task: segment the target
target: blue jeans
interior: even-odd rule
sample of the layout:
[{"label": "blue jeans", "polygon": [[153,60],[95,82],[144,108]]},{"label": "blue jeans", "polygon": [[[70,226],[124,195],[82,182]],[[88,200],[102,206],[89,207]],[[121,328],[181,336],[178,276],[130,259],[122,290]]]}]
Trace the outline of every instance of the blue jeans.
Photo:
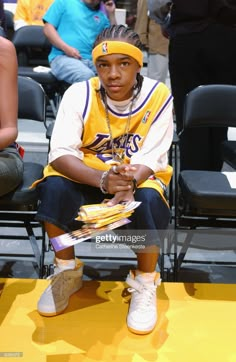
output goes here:
[{"label": "blue jeans", "polygon": [[96,75],[96,69],[92,61],[87,59],[77,59],[64,55],[60,55],[55,57],[50,64],[52,73],[58,80],[62,80],[67,83],[71,84],[82,81],[87,80]]},{"label": "blue jeans", "polygon": [[[54,176],[50,176],[42,182],[38,184],[37,188],[39,192],[40,203],[37,211],[36,219],[42,222],[48,222],[55,225],[63,230],[67,232],[81,228],[81,223],[75,220],[80,206],[86,204],[99,203],[104,200],[104,194],[97,188],[83,184],[77,183],[62,177]],[[170,218],[170,209],[156,190],[149,188],[138,188],[135,194],[135,201],[141,201],[141,205],[135,210],[134,214],[130,217],[131,223],[127,225],[126,229],[130,230],[132,234],[139,234],[140,229],[145,235],[145,245],[160,245],[160,235],[168,226]],[[110,198],[113,196],[106,195]]]}]

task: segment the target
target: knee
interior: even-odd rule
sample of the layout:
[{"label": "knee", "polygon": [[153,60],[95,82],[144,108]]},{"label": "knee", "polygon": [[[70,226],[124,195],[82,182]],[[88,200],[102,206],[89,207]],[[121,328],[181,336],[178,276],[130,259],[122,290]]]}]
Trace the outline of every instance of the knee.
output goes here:
[{"label": "knee", "polygon": [[149,188],[141,188],[137,190],[135,196],[136,201],[140,201],[145,204],[150,205],[155,205],[156,203],[163,202],[163,201],[160,195],[155,189]]},{"label": "knee", "polygon": [[40,194],[42,198],[51,198],[51,196],[55,197],[56,194],[62,195],[66,194],[67,188],[65,181],[66,181],[64,178],[60,177],[47,177],[44,181],[37,186]]},{"label": "knee", "polygon": [[137,208],[136,215],[140,212],[142,221],[145,217],[149,224],[154,220],[155,228],[160,229],[165,229],[168,225],[170,218],[170,210],[167,204],[156,190],[151,188],[143,188],[136,191],[135,200],[137,201],[141,201],[141,204],[139,208]]},{"label": "knee", "polygon": [[93,77],[95,76],[95,74],[91,69],[87,68],[88,69],[83,70],[83,72],[82,72],[77,75],[76,74],[76,78],[75,82],[84,81],[88,80]]}]

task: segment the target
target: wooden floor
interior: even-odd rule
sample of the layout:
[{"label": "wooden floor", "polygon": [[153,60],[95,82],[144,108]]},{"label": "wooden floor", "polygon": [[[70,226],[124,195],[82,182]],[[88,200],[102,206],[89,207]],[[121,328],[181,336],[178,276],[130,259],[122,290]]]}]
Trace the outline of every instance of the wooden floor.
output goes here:
[{"label": "wooden floor", "polygon": [[65,313],[55,317],[46,318],[39,315],[36,310],[37,301],[41,293],[48,284],[48,280],[26,279],[0,279],[0,361],[59,362],[101,361],[106,362],[142,362],[146,361],[175,362],[236,362],[236,286],[231,284],[203,284],[163,283],[158,290],[159,321],[155,329],[151,334],[144,336],[134,335],[127,330],[125,321],[128,307],[128,299],[125,282],[112,282],[85,281],[82,289],[71,297],[70,304]]}]

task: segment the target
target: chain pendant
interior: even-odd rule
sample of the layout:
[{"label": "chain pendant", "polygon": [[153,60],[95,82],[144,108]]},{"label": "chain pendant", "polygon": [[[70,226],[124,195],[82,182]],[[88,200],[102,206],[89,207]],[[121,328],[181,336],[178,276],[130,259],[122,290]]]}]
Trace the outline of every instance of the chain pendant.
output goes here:
[{"label": "chain pendant", "polygon": [[115,146],[111,128],[111,126],[109,118],[107,102],[107,97],[105,92],[104,97],[102,96],[104,102],[105,108],[106,121],[109,132],[112,148],[112,164],[115,165],[119,165],[123,163],[125,158],[127,141],[128,143],[130,125],[132,112],[132,108],[134,103],[135,97],[135,95],[133,95],[129,108],[129,111],[127,121],[125,127],[124,133],[122,137],[122,143],[124,143],[124,149],[122,149],[122,152],[118,153]]},{"label": "chain pendant", "polygon": [[114,162],[119,164],[123,163],[124,158],[124,154],[121,154],[121,155],[117,153],[115,153],[113,159]]}]

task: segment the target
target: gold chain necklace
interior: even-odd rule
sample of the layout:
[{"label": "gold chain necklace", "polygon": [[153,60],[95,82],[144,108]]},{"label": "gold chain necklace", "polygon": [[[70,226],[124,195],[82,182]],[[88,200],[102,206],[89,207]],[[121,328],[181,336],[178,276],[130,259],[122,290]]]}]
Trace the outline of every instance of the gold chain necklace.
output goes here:
[{"label": "gold chain necklace", "polygon": [[114,140],[112,133],[109,116],[108,112],[107,97],[105,94],[104,100],[106,117],[106,121],[111,141],[112,149],[112,153],[113,163],[116,164],[120,164],[124,161],[127,143],[128,141],[128,133],[129,131],[131,118],[133,105],[134,103],[135,96],[133,96],[131,101],[130,103],[128,116],[127,121],[125,127],[125,129],[120,142],[121,146],[124,143],[123,149],[120,151],[118,151],[115,145]]}]

